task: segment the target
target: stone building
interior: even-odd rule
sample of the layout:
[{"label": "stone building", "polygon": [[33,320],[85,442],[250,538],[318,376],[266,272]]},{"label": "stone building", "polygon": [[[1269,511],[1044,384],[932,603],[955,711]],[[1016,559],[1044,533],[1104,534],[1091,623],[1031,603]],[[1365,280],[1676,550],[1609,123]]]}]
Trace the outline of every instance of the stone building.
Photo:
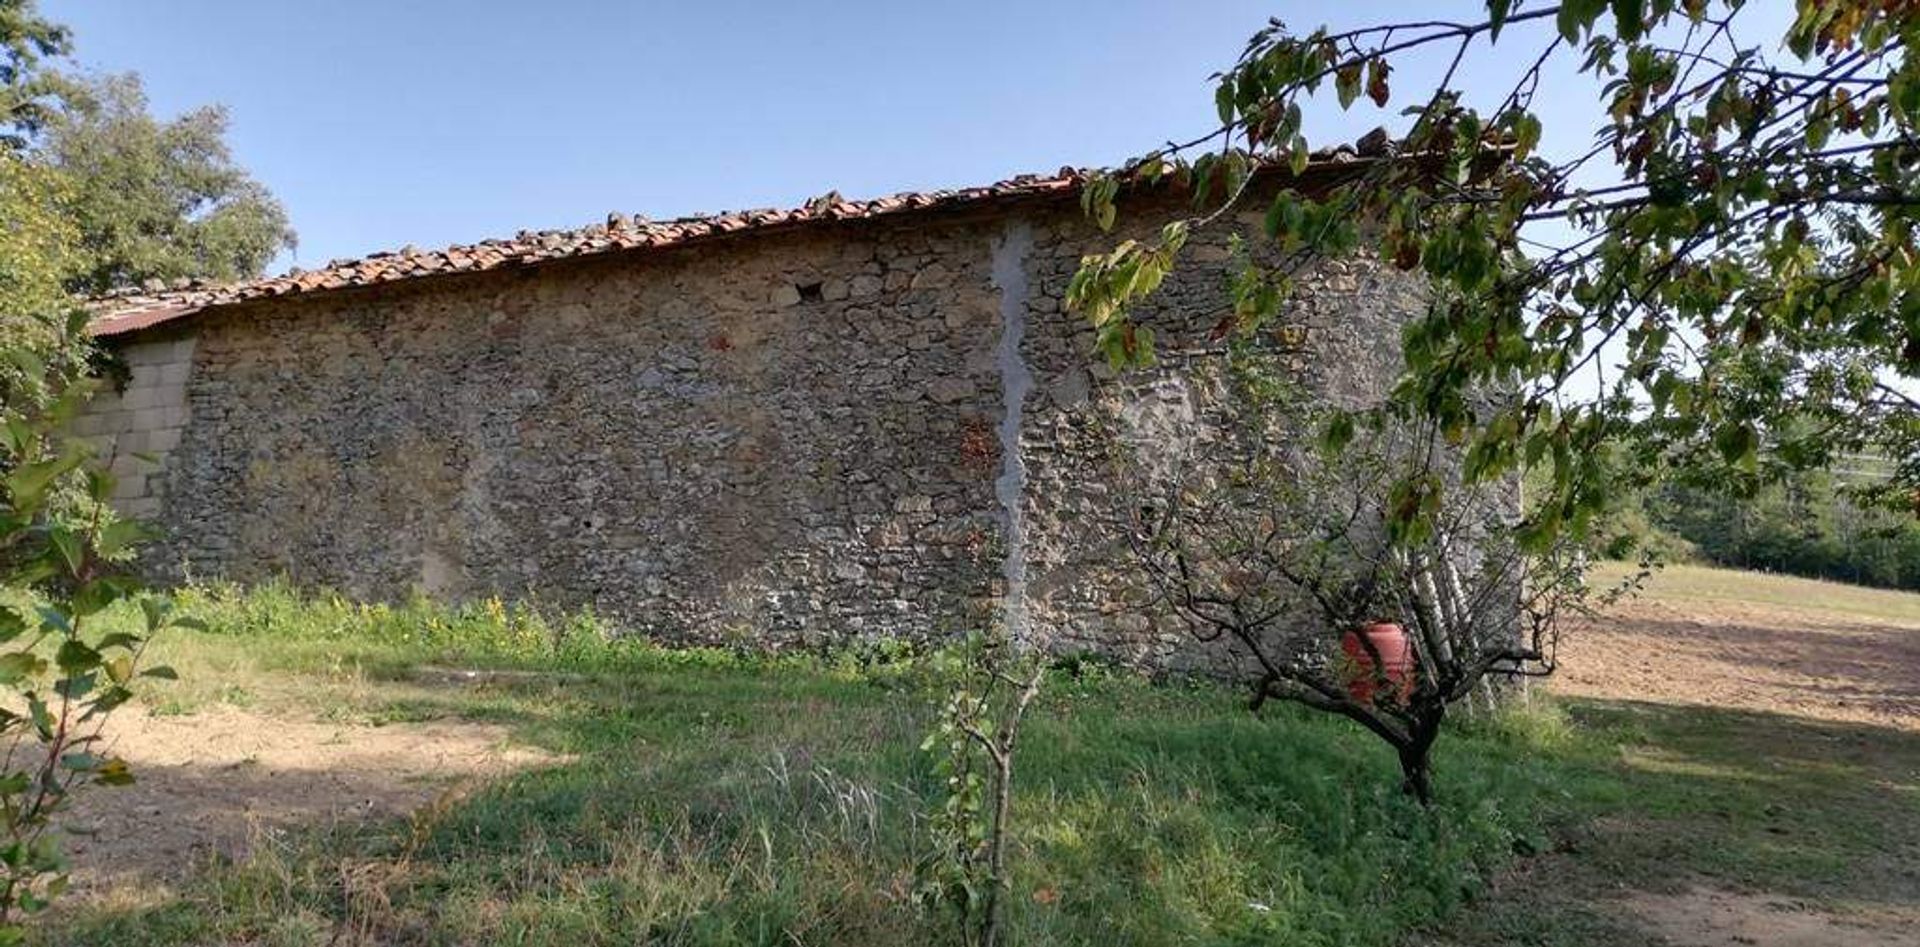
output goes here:
[{"label": "stone building", "polygon": [[[604,225],[428,251],[401,250],[230,287],[183,286],[105,299],[92,331],[132,372],[122,392],[102,396],[80,423],[116,460],[123,507],[158,524],[152,567],[164,577],[250,581],[277,575],[359,597],[534,595],[549,607],[588,607],[630,630],[680,640],[752,638],[778,643],[855,637],[947,635],[1004,615],[1055,649],[1095,649],[1143,664],[1182,666],[1185,636],[1144,616],[1117,558],[1125,556],[1107,514],[1117,499],[1100,457],[1115,422],[1149,441],[1190,433],[1208,391],[1202,368],[1222,346],[1209,332],[1226,310],[1227,235],[1258,214],[1200,232],[1181,271],[1143,309],[1159,330],[1161,359],[1153,371],[1115,375],[1096,359],[1090,328],[1062,302],[1077,261],[1188,210],[1185,195],[1150,190],[1124,196],[1118,230],[1103,234],[1079,212],[1080,175],[1066,172],[974,189],[849,202],[831,194],[800,208],[658,222],[612,215]],[[1351,403],[1378,396],[1399,363],[1397,326],[1421,304],[1416,283],[1376,264],[1333,260],[1318,263],[1283,321],[1290,371],[1321,397]],[[1343,149],[1264,186],[1320,187],[1372,159]]]}]

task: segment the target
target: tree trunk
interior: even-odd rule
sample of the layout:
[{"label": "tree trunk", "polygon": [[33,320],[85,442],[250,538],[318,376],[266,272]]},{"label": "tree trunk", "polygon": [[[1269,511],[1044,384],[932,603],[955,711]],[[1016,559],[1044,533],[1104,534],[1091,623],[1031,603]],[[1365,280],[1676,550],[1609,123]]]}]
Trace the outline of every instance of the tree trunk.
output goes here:
[{"label": "tree trunk", "polygon": [[1403,772],[1403,792],[1414,797],[1424,806],[1431,806],[1432,800],[1430,753],[1426,750],[1409,746],[1400,751],[1400,761]]},{"label": "tree trunk", "polygon": [[[1003,940],[1004,912],[1003,895],[1011,885],[1006,871],[1005,850],[1009,828],[1013,772],[1012,739],[1007,739],[1004,751],[993,760],[996,771],[988,842],[989,848],[988,888],[984,896],[981,947],[999,947]],[[1011,725],[1017,728],[1020,722],[1016,716]]]},{"label": "tree trunk", "polygon": [[1431,806],[1433,799],[1431,776],[1431,750],[1438,736],[1446,708],[1443,703],[1416,715],[1407,742],[1396,747],[1403,772],[1403,792],[1414,797],[1424,806]]}]

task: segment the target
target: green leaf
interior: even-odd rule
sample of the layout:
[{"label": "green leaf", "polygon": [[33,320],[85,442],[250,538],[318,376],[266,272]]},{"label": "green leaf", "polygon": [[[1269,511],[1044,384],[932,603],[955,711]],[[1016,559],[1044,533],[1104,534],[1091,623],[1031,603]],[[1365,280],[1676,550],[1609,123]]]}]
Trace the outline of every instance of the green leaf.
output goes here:
[{"label": "green leaf", "polygon": [[103,575],[86,582],[73,592],[69,604],[75,616],[84,616],[96,613],[110,606],[124,597],[130,580],[123,576]]},{"label": "green leaf", "polygon": [[1515,147],[1514,156],[1515,160],[1524,159],[1536,149],[1541,138],[1542,126],[1539,118],[1531,113],[1522,113],[1515,122],[1514,132],[1515,136]]},{"label": "green leaf", "polygon": [[36,695],[29,697],[29,710],[37,732],[43,741],[51,741],[54,736],[55,719],[45,701]]},{"label": "green leaf", "polygon": [[42,621],[42,627],[49,631],[56,632],[63,635],[72,635],[71,619],[63,610],[51,604],[36,606],[36,611]]},{"label": "green leaf", "polygon": [[1556,25],[1561,36],[1570,44],[1577,45],[1580,41],[1582,33],[1590,28],[1593,22],[1606,7],[1609,0],[1566,0],[1561,4],[1556,17]]},{"label": "green leaf", "polygon": [[28,454],[36,438],[32,429],[23,418],[14,417],[7,420],[5,426],[9,450],[16,455]]},{"label": "green leaf", "polygon": [[124,786],[134,784],[135,778],[128,763],[123,759],[116,757],[107,760],[99,766],[94,781],[99,784],[110,786]]},{"label": "green leaf", "polygon": [[117,485],[117,478],[108,469],[96,467],[88,470],[86,474],[88,497],[97,503],[104,504],[110,500]]},{"label": "green leaf", "polygon": [[30,651],[0,653],[0,684],[13,685],[32,677],[37,676],[45,670],[45,661]]},{"label": "green leaf", "polygon": [[127,519],[117,519],[101,529],[95,544],[99,554],[104,557],[112,557],[129,548],[135,543],[151,537],[151,531],[146,525],[137,520]]},{"label": "green leaf", "polygon": [[1487,4],[1490,28],[1489,33],[1489,41],[1496,42],[1512,7],[1513,0],[1488,0]]},{"label": "green leaf", "polygon": [[0,643],[4,643],[18,637],[28,629],[28,621],[10,606],[0,605]]},{"label": "green leaf", "polygon": [[178,674],[171,666],[159,665],[140,672],[139,677],[167,680],[179,680]]},{"label": "green leaf", "polygon": [[1619,37],[1628,42],[1635,42],[1642,33],[1645,21],[1644,0],[1612,0],[1611,4],[1616,21],[1616,27]]},{"label": "green leaf", "polygon": [[116,684],[107,688],[89,702],[86,712],[79,719],[84,722],[109,713],[132,698],[134,694],[125,687]]},{"label": "green leaf", "polygon": [[69,701],[78,701],[93,691],[98,679],[97,672],[88,672],[62,678],[54,683],[54,689],[57,695]]},{"label": "green leaf", "polygon": [[1757,447],[1757,439],[1754,429],[1749,425],[1737,422],[1731,422],[1720,427],[1714,435],[1714,444],[1724,460],[1730,463],[1744,462],[1752,457]]},{"label": "green leaf", "polygon": [[114,648],[133,650],[143,641],[139,636],[122,632],[115,632],[102,637],[95,647],[102,652]]},{"label": "green leaf", "polygon": [[160,596],[147,596],[139,600],[145,622],[145,628],[149,634],[165,626],[173,607],[171,600]]},{"label": "green leaf", "polygon": [[56,655],[56,664],[65,675],[72,676],[98,668],[102,662],[102,658],[98,651],[78,640],[71,638],[62,643]]},{"label": "green leaf", "polygon": [[1362,67],[1358,62],[1342,67],[1335,72],[1335,88],[1340,106],[1344,109],[1348,109],[1358,97],[1361,90]]},{"label": "green leaf", "polygon": [[85,562],[85,551],[79,538],[70,530],[57,526],[48,531],[49,542],[57,552],[69,575],[78,576]]},{"label": "green leaf", "polygon": [[76,450],[69,449],[56,457],[19,466],[6,477],[6,484],[16,510],[38,509],[50,485],[63,475],[77,467],[84,459],[84,454]]},{"label": "green leaf", "polygon": [[62,755],[59,763],[66,769],[76,772],[90,772],[99,768],[104,761],[103,757],[87,752],[73,752]]}]

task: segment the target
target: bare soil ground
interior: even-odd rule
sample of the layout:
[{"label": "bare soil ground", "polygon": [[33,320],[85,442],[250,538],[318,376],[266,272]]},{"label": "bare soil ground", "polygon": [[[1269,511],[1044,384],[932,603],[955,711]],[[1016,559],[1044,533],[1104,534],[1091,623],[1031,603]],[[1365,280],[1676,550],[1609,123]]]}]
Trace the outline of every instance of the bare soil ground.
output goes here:
[{"label": "bare soil ground", "polygon": [[1563,669],[1553,680],[1552,690],[1567,695],[1768,712],[1920,732],[1920,626],[1893,619],[1817,610],[1817,601],[1802,609],[1701,599],[1689,601],[1654,599],[1622,603],[1601,619],[1570,629],[1562,649]]},{"label": "bare soil ground", "polygon": [[1920,911],[1882,908],[1840,917],[1797,899],[1695,886],[1676,893],[1638,893],[1624,900],[1626,909],[1652,931],[1673,944],[1688,947],[1841,947],[1912,947],[1920,944]]},{"label": "bare soil ground", "polygon": [[[1855,725],[1848,733],[1887,732],[1889,740],[1907,740],[1920,731],[1920,622],[1911,618],[1912,597],[1889,610],[1883,597],[1864,608],[1848,607],[1847,592],[1825,593],[1821,584],[1755,577],[1753,582],[1775,582],[1771,602],[1730,601],[1716,587],[1727,575],[1682,574],[1665,583],[1656,575],[1647,595],[1616,607],[1606,617],[1572,630],[1563,646],[1563,666],[1550,688],[1560,694],[1585,698],[1732,711]],[[1654,891],[1599,876],[1601,872],[1541,864],[1533,870],[1560,876],[1595,895],[1597,912],[1619,918],[1633,935],[1623,941],[1702,947],[1854,947],[1920,947],[1920,889],[1907,896],[1809,900],[1726,879],[1704,877]],[[1893,773],[1883,791],[1911,796],[1920,784],[1920,773]],[[1674,827],[1651,824],[1592,827],[1597,832],[1656,834]],[[1898,877],[1911,873],[1911,865],[1862,865],[1865,874]],[[1782,728],[1775,738],[1782,741],[1805,739]],[[1854,737],[1863,753],[1872,753],[1868,737]],[[1748,736],[1764,743],[1767,733]]]},{"label": "bare soil ground", "polygon": [[76,866],[75,880],[85,890],[100,894],[118,885],[172,880],[208,860],[240,857],[256,842],[290,828],[358,823],[402,816],[486,778],[553,759],[540,752],[510,744],[503,727],[462,721],[368,725],[324,722],[221,706],[182,716],[155,716],[135,711],[115,716],[105,733],[132,765],[139,781],[132,787],[83,795],[72,817],[66,847]]}]

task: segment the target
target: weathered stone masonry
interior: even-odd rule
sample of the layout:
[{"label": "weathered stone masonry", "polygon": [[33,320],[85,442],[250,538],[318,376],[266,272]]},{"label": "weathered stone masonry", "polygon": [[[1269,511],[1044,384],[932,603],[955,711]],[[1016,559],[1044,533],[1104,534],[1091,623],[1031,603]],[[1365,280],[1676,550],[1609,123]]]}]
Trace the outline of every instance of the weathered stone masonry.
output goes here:
[{"label": "weathered stone masonry", "polygon": [[[1167,357],[1149,373],[1117,378],[1093,357],[1091,329],[1062,302],[1078,259],[1129,235],[1097,233],[1069,201],[1050,200],[899,219],[828,223],[687,246],[213,307],[182,323],[121,337],[134,384],[82,423],[167,456],[126,500],[153,516],[166,534],[154,557],[163,574],[257,580],[278,574],[363,597],[533,595],[552,607],[589,606],[635,631],[677,639],[795,641],[872,636],[941,636],[996,618],[1012,580],[1036,637],[1060,649],[1095,649],[1159,667],[1186,665],[1181,634],[1144,616],[1122,567],[1099,438],[1115,424],[1144,437],[1173,437],[1220,388],[1207,371],[1210,331],[1225,310],[1226,228],[1201,235],[1188,266],[1147,306]],[[1357,263],[1332,261],[1312,273],[1289,316],[1292,367],[1310,389],[1349,403],[1378,394],[1397,363],[1398,326],[1419,300],[1410,280]],[[1017,400],[1018,458],[1004,457],[1002,432],[1017,367],[1032,371],[1032,388]],[[1140,201],[1123,217],[1144,234],[1180,206]],[[997,351],[1014,314],[1023,330],[1015,361]],[[1020,516],[1007,516],[995,483],[1013,483]]]}]

